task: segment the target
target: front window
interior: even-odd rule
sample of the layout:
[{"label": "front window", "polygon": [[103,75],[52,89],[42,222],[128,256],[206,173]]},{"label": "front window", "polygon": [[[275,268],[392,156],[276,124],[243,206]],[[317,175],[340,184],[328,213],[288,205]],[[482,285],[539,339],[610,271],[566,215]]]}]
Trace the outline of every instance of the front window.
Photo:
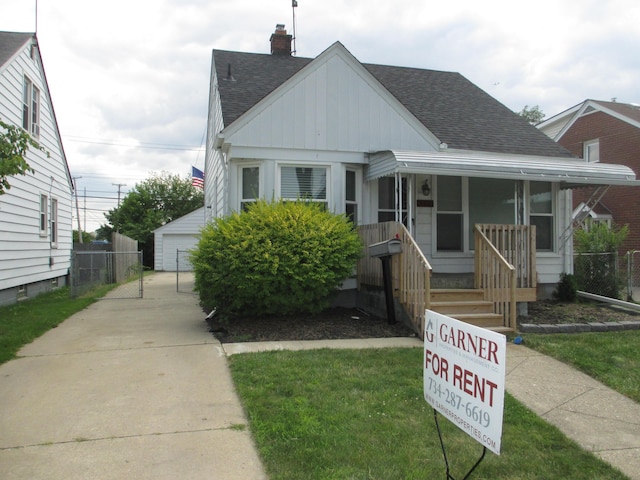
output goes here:
[{"label": "front window", "polygon": [[345,213],[354,225],[358,223],[357,189],[356,172],[352,170],[347,170],[345,180]]},{"label": "front window", "polygon": [[479,224],[515,224],[516,208],[515,200],[516,196],[516,186],[515,181],[503,179],[477,178],[470,178],[469,181],[469,243],[470,249],[474,249],[474,225]]},{"label": "front window", "polygon": [[530,189],[530,203],[529,207],[530,213],[530,224],[536,226],[536,247],[538,251],[553,251],[553,239],[554,233],[552,184],[548,182],[530,182],[529,191]]},{"label": "front window", "polygon": [[463,233],[464,227],[463,220],[464,218],[462,196],[462,177],[439,176],[437,180],[437,251],[454,251],[459,252],[463,251]]},{"label": "front window", "polygon": [[323,203],[326,207],[328,203],[327,187],[328,185],[327,178],[327,167],[305,167],[283,166],[281,170],[280,198],[290,200],[305,200]]},{"label": "front window", "polygon": [[[396,177],[383,177],[378,180],[378,222],[397,221],[396,215],[397,211],[396,203],[397,199],[397,194]],[[401,221],[406,227],[407,223],[407,182],[404,176],[401,180],[401,210]]]},{"label": "front window", "polygon": [[260,197],[259,178],[259,172],[260,170],[258,166],[251,166],[241,168],[241,209],[245,210],[249,204],[256,201]]}]

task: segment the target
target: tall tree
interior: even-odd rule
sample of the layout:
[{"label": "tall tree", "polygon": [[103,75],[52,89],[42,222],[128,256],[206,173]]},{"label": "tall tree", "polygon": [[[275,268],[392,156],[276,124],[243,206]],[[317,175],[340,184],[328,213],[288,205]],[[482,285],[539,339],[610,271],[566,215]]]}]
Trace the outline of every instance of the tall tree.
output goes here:
[{"label": "tall tree", "polygon": [[[137,184],[124,198],[120,206],[109,211],[105,216],[113,230],[138,241],[143,252],[144,264],[148,266],[153,266],[153,230],[181,217],[204,205],[204,194],[202,190],[192,186],[190,179],[166,172],[158,174],[153,173],[151,177]],[[110,228],[103,225],[101,229]]]},{"label": "tall tree", "polygon": [[527,120],[531,125],[536,125],[542,121],[545,117],[545,115],[538,105],[529,108],[529,106],[525,104],[524,108],[517,114],[519,115]]},{"label": "tall tree", "polygon": [[7,190],[11,188],[7,177],[20,174],[34,173],[34,170],[30,167],[25,158],[27,152],[30,147],[45,151],[27,132],[16,126],[0,121],[0,195],[5,194]]}]

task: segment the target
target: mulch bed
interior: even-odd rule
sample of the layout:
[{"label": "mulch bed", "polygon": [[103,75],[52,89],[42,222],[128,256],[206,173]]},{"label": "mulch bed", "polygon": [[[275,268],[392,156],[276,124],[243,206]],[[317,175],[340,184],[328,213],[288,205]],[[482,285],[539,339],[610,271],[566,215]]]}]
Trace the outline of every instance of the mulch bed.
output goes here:
[{"label": "mulch bed", "polygon": [[235,318],[227,322],[219,322],[215,317],[208,322],[211,332],[223,343],[266,341],[310,340],[333,339],[368,338],[400,337],[415,336],[414,332],[407,326],[401,323],[389,324],[386,319],[371,315],[358,309],[338,308],[333,308],[318,314],[287,316],[243,317]]},{"label": "mulch bed", "polygon": [[[301,340],[374,338],[417,336],[410,327],[401,323],[389,324],[386,319],[368,314],[359,309],[333,308],[320,314],[310,315],[250,317],[241,317],[222,323],[215,317],[208,321],[210,331],[222,343]],[[601,322],[640,321],[640,314],[598,303],[564,303],[548,301],[529,302],[528,315],[518,319],[519,324],[549,325]]]}]

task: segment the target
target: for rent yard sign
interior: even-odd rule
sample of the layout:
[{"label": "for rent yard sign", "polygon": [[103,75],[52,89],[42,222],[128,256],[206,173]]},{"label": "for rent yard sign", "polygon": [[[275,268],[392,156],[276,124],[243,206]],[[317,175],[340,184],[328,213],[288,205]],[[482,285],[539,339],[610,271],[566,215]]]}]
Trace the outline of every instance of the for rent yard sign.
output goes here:
[{"label": "for rent yard sign", "polygon": [[506,339],[504,335],[468,324],[452,318],[427,310],[424,337],[424,399],[434,408],[473,438],[495,453],[500,454],[503,417],[506,351]]}]

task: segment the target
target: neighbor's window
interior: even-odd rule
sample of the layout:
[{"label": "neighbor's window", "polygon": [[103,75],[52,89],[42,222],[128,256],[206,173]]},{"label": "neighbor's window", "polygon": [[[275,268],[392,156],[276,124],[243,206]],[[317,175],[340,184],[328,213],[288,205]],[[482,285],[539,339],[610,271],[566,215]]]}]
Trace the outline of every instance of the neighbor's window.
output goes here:
[{"label": "neighbor's window", "polygon": [[283,166],[281,169],[280,197],[283,199],[296,200],[300,199],[322,203],[328,207],[327,182],[327,167],[303,167]]},{"label": "neighbor's window", "polygon": [[437,183],[437,251],[454,251],[458,252],[463,251],[463,221],[464,217],[462,197],[462,177],[438,176]]},{"label": "neighbor's window", "polygon": [[51,242],[53,246],[57,246],[58,238],[58,203],[57,199],[51,199],[51,213],[50,211],[51,219]]},{"label": "neighbor's window", "polygon": [[40,235],[44,237],[47,233],[48,227],[48,199],[47,195],[41,194],[40,197],[40,220],[39,225]]},{"label": "neighbor's window", "polygon": [[23,128],[28,132],[35,137],[39,137],[40,129],[40,91],[26,75],[24,78],[23,103]]},{"label": "neighbor's window", "polygon": [[345,213],[355,226],[358,222],[357,188],[356,177],[356,172],[352,170],[346,170],[345,187],[345,198],[346,202],[345,207]]},{"label": "neighbor's window", "polygon": [[554,246],[553,241],[554,234],[552,185],[550,182],[530,182],[529,188],[530,192],[530,201],[529,210],[530,224],[536,226],[536,249],[539,251],[552,251]]},{"label": "neighbor's window", "polygon": [[590,141],[584,142],[583,153],[583,157],[586,161],[591,163],[595,162],[599,162],[599,140],[592,140]]},{"label": "neighbor's window", "polygon": [[249,204],[256,201],[260,197],[259,178],[259,166],[252,166],[250,167],[243,167],[241,170],[241,210],[245,210],[248,205]]}]

